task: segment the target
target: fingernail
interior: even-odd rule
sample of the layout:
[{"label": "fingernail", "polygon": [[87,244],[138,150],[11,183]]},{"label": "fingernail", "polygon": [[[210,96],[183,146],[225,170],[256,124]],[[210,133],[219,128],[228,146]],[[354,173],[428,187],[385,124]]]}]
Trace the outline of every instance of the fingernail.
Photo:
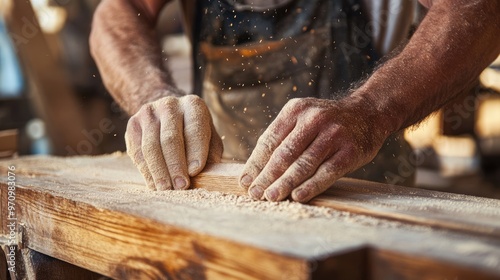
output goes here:
[{"label": "fingernail", "polygon": [[269,201],[273,201],[277,200],[277,199],[279,195],[279,193],[277,189],[268,189],[266,192],[266,196]]},{"label": "fingernail", "polygon": [[253,181],[252,177],[249,176],[249,175],[245,175],[241,178],[240,182],[241,186],[245,188],[248,188],[251,184]]},{"label": "fingernail", "polygon": [[263,194],[263,190],[259,187],[255,186],[251,188],[250,189],[249,191],[252,198],[257,199],[261,199],[261,198]]},{"label": "fingernail", "polygon": [[295,197],[296,195],[297,200],[303,200],[307,198],[309,194],[307,190],[303,189],[300,189],[295,192]]},{"label": "fingernail", "polygon": [[194,160],[189,163],[188,170],[190,174],[196,172],[200,165],[198,160]]},{"label": "fingernail", "polygon": [[176,190],[180,190],[185,188],[187,184],[186,180],[183,177],[179,176],[174,179],[174,187]]}]

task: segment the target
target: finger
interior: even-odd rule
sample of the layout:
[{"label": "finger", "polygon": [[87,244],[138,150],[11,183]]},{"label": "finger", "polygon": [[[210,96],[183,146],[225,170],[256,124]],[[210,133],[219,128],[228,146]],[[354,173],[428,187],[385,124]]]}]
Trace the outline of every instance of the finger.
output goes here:
[{"label": "finger", "polygon": [[221,162],[223,151],[223,143],[220,136],[219,135],[216,130],[212,121],[210,122],[211,130],[211,137],[209,146],[210,146],[209,152],[207,160],[207,163],[217,163]]},{"label": "finger", "polygon": [[241,187],[248,189],[254,180],[265,166],[274,151],[281,143],[285,138],[293,129],[295,126],[296,115],[295,117],[292,110],[286,109],[293,106],[285,106],[276,118],[259,138],[256,145],[245,166],[239,181]]},{"label": "finger", "polygon": [[240,178],[240,186],[248,190],[251,197],[257,199],[262,199],[263,197],[264,189],[253,184],[255,177],[256,179],[268,162],[273,152],[280,144],[286,136],[283,134],[287,134],[293,129],[288,127],[284,122],[282,125],[276,125],[267,129],[259,139],[254,150],[245,165],[244,170]]},{"label": "finger", "polygon": [[[316,131],[305,129],[305,126],[297,125],[293,130],[278,147],[274,151],[268,162],[251,185],[249,189],[249,195],[255,199],[260,199],[268,187],[285,173],[285,172],[301,155],[314,140],[317,136]],[[307,167],[311,165],[319,165],[322,161],[315,162],[322,159],[309,158],[303,160]],[[271,197],[275,197],[275,191],[272,191]],[[299,163],[304,162],[300,159]],[[269,196],[265,198],[269,200]]]},{"label": "finger", "polygon": [[142,145],[142,130],[136,118],[132,117],[128,122],[126,131],[125,136],[125,140],[128,154],[134,164],[140,171],[145,181],[148,188],[155,190],[156,188],[152,177],[150,173],[143,155],[141,147]]},{"label": "finger", "polygon": [[142,130],[142,153],[157,190],[163,190],[172,189],[172,186],[169,174],[162,151],[160,139],[160,122],[155,114],[155,106],[148,106],[143,108],[139,114]]},{"label": "finger", "polygon": [[336,149],[330,138],[323,133],[321,136],[316,138],[309,146],[277,180],[269,186],[265,192],[266,199],[270,201],[279,201],[284,199],[289,196],[291,192],[305,181],[315,174],[322,162],[336,152]]},{"label": "finger", "polygon": [[352,155],[343,151],[339,151],[332,156],[332,157],[321,164],[314,175],[292,191],[291,195],[293,200],[298,202],[305,203],[326,190],[338,179],[342,177],[352,169],[351,162],[347,156]]},{"label": "finger", "polygon": [[173,188],[178,190],[189,188],[190,183],[188,173],[186,159],[186,154],[184,140],[184,133],[183,122],[184,118],[177,99],[167,99],[158,105],[161,106],[161,112],[159,116],[161,126],[160,131],[160,135],[162,152],[170,177]]},{"label": "finger", "polygon": [[184,118],[184,137],[186,153],[186,159],[188,166],[188,172],[189,176],[195,176],[204,168],[209,152],[211,136],[211,128],[209,124],[210,120],[210,113],[201,98],[192,95],[190,96],[186,96],[180,99],[180,107],[183,112]]}]

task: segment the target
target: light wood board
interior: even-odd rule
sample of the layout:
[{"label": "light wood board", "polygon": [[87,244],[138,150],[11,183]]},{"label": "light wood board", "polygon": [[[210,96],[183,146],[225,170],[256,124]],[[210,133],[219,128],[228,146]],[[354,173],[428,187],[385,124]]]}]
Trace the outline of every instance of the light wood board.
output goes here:
[{"label": "light wood board", "polygon": [[[410,223],[469,232],[475,234],[483,234],[500,237],[500,200],[426,190],[371,182],[349,178],[341,178],[326,192],[313,200],[308,204],[327,207],[333,209]],[[203,173],[194,178],[193,187],[241,195],[246,195],[245,191],[238,187],[238,178],[243,170],[244,164],[228,163],[221,163],[206,168]]]},{"label": "light wood board", "polygon": [[2,233],[6,235],[6,166],[16,165],[16,199],[21,245],[42,253],[117,279],[137,278],[146,279],[215,279],[224,277],[246,279],[330,279],[333,275],[345,279],[378,279],[392,277],[411,279],[454,278],[458,276],[479,279],[492,279],[500,277],[500,239],[498,235],[499,201],[479,198],[403,188],[347,179],[340,180],[327,194],[313,201],[317,205],[324,205],[345,211],[316,206],[306,206],[289,202],[276,203],[251,201],[245,197],[239,197],[230,193],[242,193],[235,183],[242,165],[236,165],[222,176],[215,177],[218,168],[227,170],[227,166],[213,167],[194,179],[193,186],[222,191],[227,194],[199,190],[158,192],[147,190],[141,176],[126,156],[120,154],[97,157],[60,158],[48,157],[30,157],[0,161],[1,207]]}]

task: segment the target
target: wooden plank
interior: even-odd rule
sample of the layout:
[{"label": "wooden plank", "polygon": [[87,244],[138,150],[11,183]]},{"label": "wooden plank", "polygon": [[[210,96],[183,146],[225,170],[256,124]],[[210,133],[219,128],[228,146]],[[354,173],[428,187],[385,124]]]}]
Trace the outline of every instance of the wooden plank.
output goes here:
[{"label": "wooden plank", "polygon": [[[443,275],[447,275],[465,270],[470,273],[500,277],[500,238],[494,235],[478,235],[384,220],[327,208],[288,202],[275,203],[251,200],[247,197],[207,191],[202,189],[158,192],[147,190],[141,176],[127,156],[119,154],[100,157],[56,158],[52,157],[29,157],[0,161],[0,199],[2,234],[7,234],[6,222],[6,170],[8,166],[16,166],[16,212],[22,246],[116,279],[135,278],[155,279],[162,278],[203,278],[305,279],[313,277],[327,280],[329,275],[348,275],[360,279],[370,275],[371,254],[364,252],[364,248],[382,249],[394,253],[429,260],[419,269],[432,269],[443,264],[451,264]],[[219,184],[235,184],[235,169],[219,179]],[[360,271],[346,268],[350,265],[359,266]],[[212,175],[211,188],[215,188],[216,180]],[[227,187],[228,193],[240,189]],[[398,264],[394,257],[388,262]]]},{"label": "wooden plank", "polygon": [[6,130],[0,131],[0,158],[9,157],[16,153],[17,151],[17,136],[18,134],[16,129],[12,129],[10,130]]},{"label": "wooden plank", "polygon": [[[341,178],[328,191],[311,201],[310,205],[323,206],[338,210],[381,218],[434,227],[500,237],[500,200],[491,199],[412,188],[377,183],[348,178]],[[245,191],[238,187],[238,179],[245,165],[234,163],[222,163],[207,167],[204,171],[193,180],[193,187],[241,195],[246,195]]]}]

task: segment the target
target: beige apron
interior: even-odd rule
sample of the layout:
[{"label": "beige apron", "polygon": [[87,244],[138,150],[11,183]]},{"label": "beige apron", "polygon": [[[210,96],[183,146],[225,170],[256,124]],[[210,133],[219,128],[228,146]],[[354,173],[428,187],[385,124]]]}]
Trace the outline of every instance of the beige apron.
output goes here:
[{"label": "beige apron", "polygon": [[[195,63],[198,77],[195,86],[205,100],[212,114],[216,128],[224,141],[224,158],[244,161],[249,157],[259,137],[276,116],[287,101],[292,98],[311,97],[337,99],[344,97],[349,86],[371,69],[376,56],[369,43],[361,46],[362,34],[357,34],[363,26],[364,20],[357,0],[333,0],[329,1],[309,0],[292,1],[273,9],[258,9],[243,5],[234,8],[234,1],[198,1],[200,17],[195,29]],[[400,176],[401,155],[407,158],[411,150],[402,137],[393,136],[387,141],[373,162],[350,174],[355,177],[375,181],[411,185],[415,174]],[[397,181],[393,176],[399,176]],[[386,178],[389,173],[391,178]]]}]

